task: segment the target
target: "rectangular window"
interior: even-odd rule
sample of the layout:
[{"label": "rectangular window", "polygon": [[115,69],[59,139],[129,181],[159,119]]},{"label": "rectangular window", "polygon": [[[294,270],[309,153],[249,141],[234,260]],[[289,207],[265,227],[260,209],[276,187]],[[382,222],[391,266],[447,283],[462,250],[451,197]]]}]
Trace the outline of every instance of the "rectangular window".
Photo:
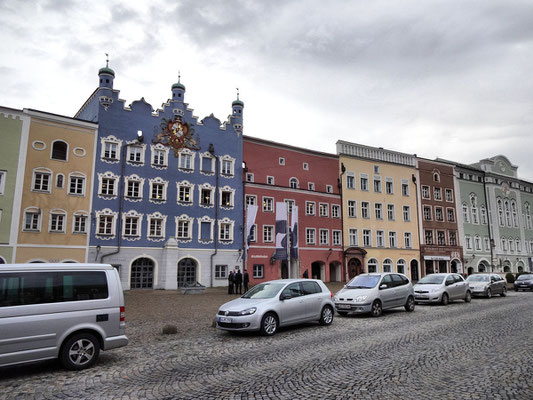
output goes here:
[{"label": "rectangular window", "polygon": [[227,276],[227,272],[228,266],[226,265],[215,265],[215,278],[218,279],[225,279]]},{"label": "rectangular window", "polygon": [[166,153],[164,150],[156,149],[153,152],[153,157],[152,164],[159,167],[166,166]]},{"label": "rectangular window", "polygon": [[340,206],[338,205],[334,205],[330,206],[332,207],[331,214],[332,212],[332,218],[340,218]]},{"label": "rectangular window", "polygon": [[368,177],[366,176],[361,176],[360,179],[360,187],[362,191],[368,191]]},{"label": "rectangular window", "polygon": [[430,230],[426,230],[425,233],[425,244],[428,245],[432,245],[433,243],[433,232]]},{"label": "rectangular window", "polygon": [[192,157],[190,154],[180,153],[179,158],[179,167],[180,169],[191,170],[192,168]]},{"label": "rectangular window", "polygon": [[443,209],[440,207],[435,207],[435,220],[438,221],[444,221],[443,214]]},{"label": "rectangular window", "polygon": [[410,220],[410,206],[403,206],[403,219],[405,222],[409,222]]},{"label": "rectangular window", "polygon": [[438,200],[438,201],[442,200],[442,193],[441,188],[434,188],[434,200]]},{"label": "rectangular window", "polygon": [[457,241],[456,232],[454,231],[450,231],[449,234],[449,242],[450,246],[455,246],[457,245]]},{"label": "rectangular window", "polygon": [[246,173],[246,182],[254,182],[254,174],[252,173]]},{"label": "rectangular window", "polygon": [[273,212],[273,198],[267,197],[263,197],[263,211],[266,212]]},{"label": "rectangular window", "polygon": [[36,172],[34,176],[35,179],[34,182],[33,190],[38,191],[49,192],[50,190],[50,180],[51,174],[47,173],[40,172]]},{"label": "rectangular window", "polygon": [[405,196],[409,196],[409,187],[408,180],[404,179],[402,181],[402,195]]},{"label": "rectangular window", "polygon": [[329,245],[329,231],[326,229],[320,229],[319,234],[319,241],[320,245]]},{"label": "rectangular window", "polygon": [[322,217],[328,217],[329,215],[328,210],[329,212],[329,205],[325,203],[320,203],[319,206],[319,216]]},{"label": "rectangular window", "polygon": [[105,142],[104,145],[104,158],[113,160],[117,160],[118,158],[118,144],[113,142]]},{"label": "rectangular window", "polygon": [[164,184],[160,183],[152,183],[151,199],[156,200],[164,200]]},{"label": "rectangular window", "polygon": [[256,205],[257,203],[257,197],[254,195],[246,195],[246,205]]},{"label": "rectangular window", "polygon": [[84,193],[84,188],[85,178],[83,177],[76,176],[72,176],[70,177],[69,188],[69,194],[78,195],[83,195]]},{"label": "rectangular window", "polygon": [[331,185],[326,185],[326,192],[329,193],[333,193],[333,186]]},{"label": "rectangular window", "polygon": [[231,160],[222,160],[222,169],[221,171],[222,175],[231,176],[233,175],[233,161]]},{"label": "rectangular window", "polygon": [[73,232],[76,233],[87,233],[87,221],[88,217],[84,215],[75,215],[74,217],[74,221]]},{"label": "rectangular window", "polygon": [[201,191],[200,204],[206,206],[208,206],[212,204],[212,194],[213,190],[212,189],[208,189],[202,188]]},{"label": "rectangular window", "polygon": [[192,201],[191,192],[192,188],[189,186],[179,186],[178,193],[178,201],[181,202],[185,203],[189,203]]},{"label": "rectangular window", "polygon": [[140,182],[138,181],[128,180],[127,183],[127,187],[126,196],[128,197],[135,198],[139,198],[140,196]]},{"label": "rectangular window", "polygon": [[370,247],[371,245],[371,230],[364,229],[363,232],[363,246],[366,247]]},{"label": "rectangular window", "polygon": [[228,208],[229,207],[233,207],[233,192],[229,191],[222,191],[221,196],[221,206]]},{"label": "rectangular window", "polygon": [[138,163],[142,162],[142,148],[137,146],[128,146],[128,161],[134,163]]},{"label": "rectangular window", "polygon": [[102,181],[101,190],[101,194],[105,196],[114,196],[115,194],[115,179],[113,178],[103,178]]},{"label": "rectangular window", "polygon": [[489,237],[484,237],[484,246],[486,251],[489,251],[490,249],[490,241]]},{"label": "rectangular window", "polygon": [[393,186],[393,182],[392,178],[386,178],[386,193],[388,194],[392,194],[394,193]]},{"label": "rectangular window", "polygon": [[358,246],[358,233],[357,229],[349,229],[349,240],[350,246]]},{"label": "rectangular window", "polygon": [[251,228],[250,234],[249,238],[250,242],[256,242],[257,240],[257,225],[253,225]]},{"label": "rectangular window", "polygon": [[347,189],[355,189],[355,177],[353,173],[348,173],[346,177],[346,181]]},{"label": "rectangular window", "polygon": [[210,174],[214,172],[213,170],[214,158],[206,156],[201,156],[201,171],[207,174]]},{"label": "rectangular window", "polygon": [[219,238],[222,241],[228,241],[232,240],[232,225],[228,223],[221,223],[219,233],[220,233]]},{"label": "rectangular window", "polygon": [[0,171],[0,195],[3,195],[5,190],[6,175],[6,171]]},{"label": "rectangular window", "polygon": [[263,242],[268,243],[272,243],[273,241],[273,231],[274,227],[272,226],[263,225]]},{"label": "rectangular window", "polygon": [[306,215],[311,215],[311,216],[315,215],[315,204],[314,202],[310,202],[306,201]]},{"label": "rectangular window", "polygon": [[361,217],[365,219],[366,219],[370,218],[369,213],[370,212],[369,207],[369,203],[367,202],[361,202]]},{"label": "rectangular window", "polygon": [[24,230],[29,231],[39,231],[40,229],[39,225],[40,221],[40,213],[38,212],[26,212],[25,215],[25,221]]},{"label": "rectangular window", "polygon": [[264,265],[262,264],[254,264],[253,267],[253,278],[257,279],[261,279],[264,278]]},{"label": "rectangular window", "polygon": [[336,246],[340,246],[341,244],[341,236],[342,232],[338,230],[333,230],[332,233],[332,237],[333,245]]},{"label": "rectangular window", "polygon": [[139,220],[138,217],[126,217],[125,220],[124,232],[125,236],[138,236],[138,224]]},{"label": "rectangular window", "polygon": [[374,177],[374,192],[379,193],[381,193],[381,178],[377,177]]},{"label": "rectangular window", "polygon": [[453,190],[451,189],[445,189],[445,197],[447,202],[453,202]]},{"label": "rectangular window", "polygon": [[404,235],[404,242],[405,248],[410,249],[412,246],[412,238],[411,233],[407,232],[405,232]]},{"label": "rectangular window", "polygon": [[382,230],[377,230],[376,233],[376,246],[379,247],[384,247],[384,231]]},{"label": "rectangular window", "polygon": [[388,204],[387,207],[387,216],[389,221],[394,221],[395,219],[395,214],[394,205],[392,204]]},{"label": "rectangular window", "polygon": [[356,216],[356,201],[354,200],[348,200],[348,217],[355,218]]},{"label": "rectangular window", "polygon": [[308,190],[313,191],[315,190],[315,184],[312,182],[308,182]]},{"label": "rectangular window", "polygon": [[312,245],[316,244],[316,232],[314,228],[306,228],[306,242],[307,244]]},{"label": "rectangular window", "polygon": [[178,220],[177,223],[177,238],[180,239],[188,239],[190,236],[190,221],[188,220]]},{"label": "rectangular window", "polygon": [[437,244],[440,246],[444,246],[446,245],[445,236],[445,232],[443,231],[437,231]]},{"label": "rectangular window", "polygon": [[158,218],[151,218],[149,224],[149,237],[158,237],[156,238],[162,237],[162,219]]},{"label": "rectangular window", "polygon": [[50,232],[60,233],[64,233],[64,225],[65,215],[63,214],[51,214],[50,227]]},{"label": "rectangular window", "polygon": [[447,211],[447,218],[448,222],[455,222],[455,220],[454,209],[448,208]]},{"label": "rectangular window", "polygon": [[101,215],[99,218],[98,230],[98,234],[101,235],[111,235],[113,234],[112,230],[113,226],[113,216],[109,216]]},{"label": "rectangular window", "polygon": [[465,236],[466,248],[468,249],[472,249],[472,241],[470,236]]},{"label": "rectangular window", "polygon": [[375,211],[375,218],[379,220],[383,219],[383,215],[382,204],[380,203],[375,203],[374,207]]},{"label": "rectangular window", "polygon": [[273,185],[275,184],[275,180],[273,176],[267,176],[267,184],[269,185]]},{"label": "rectangular window", "polygon": [[474,241],[475,246],[475,250],[481,250],[481,238],[479,236],[475,236]]},{"label": "rectangular window", "polygon": [[389,246],[390,248],[394,248],[397,247],[396,232],[389,232]]},{"label": "rectangular window", "polygon": [[431,209],[429,206],[424,206],[423,209],[423,216],[424,220],[428,221],[432,220]]},{"label": "rectangular window", "polygon": [[430,199],[430,190],[429,186],[422,186],[422,198],[425,199]]}]

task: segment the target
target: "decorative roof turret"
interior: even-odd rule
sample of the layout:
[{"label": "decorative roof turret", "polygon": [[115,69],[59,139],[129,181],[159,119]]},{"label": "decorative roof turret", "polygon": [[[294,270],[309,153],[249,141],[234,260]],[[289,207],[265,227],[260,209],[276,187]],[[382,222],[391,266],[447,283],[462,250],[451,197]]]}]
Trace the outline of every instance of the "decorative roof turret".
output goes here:
[{"label": "decorative roof turret", "polygon": [[180,72],[181,71],[178,71],[178,82],[173,84],[172,87],[172,101],[179,102],[183,103],[184,99],[184,95],[186,90],[185,86],[180,82],[181,77]]},{"label": "decorative roof turret", "polygon": [[102,68],[100,68],[98,73],[99,77],[99,87],[103,87],[112,89],[113,87],[113,82],[115,75],[115,71],[110,68],[109,67],[109,60],[108,53],[106,53],[106,66]]}]

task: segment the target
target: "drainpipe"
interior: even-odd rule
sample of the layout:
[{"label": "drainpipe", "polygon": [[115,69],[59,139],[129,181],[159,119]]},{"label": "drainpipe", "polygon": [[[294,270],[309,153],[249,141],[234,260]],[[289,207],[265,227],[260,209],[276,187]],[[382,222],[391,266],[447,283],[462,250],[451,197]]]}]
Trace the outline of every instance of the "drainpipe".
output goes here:
[{"label": "drainpipe", "polygon": [[343,250],[342,265],[344,280],[346,282],[348,277],[347,274],[346,262],[346,257],[344,249],[344,234],[345,230],[344,229],[343,206],[344,205],[343,200],[343,194],[342,177],[345,173],[346,169],[343,163],[341,161],[341,173],[338,179],[338,188],[339,188],[341,204],[340,203],[341,230],[342,234],[341,235],[341,245]]},{"label": "drainpipe", "polygon": [[210,286],[213,287],[213,274],[214,276],[213,267],[213,260],[215,255],[217,255],[218,251],[218,201],[219,179],[219,166],[218,168],[219,161],[215,155],[214,145],[210,142],[208,150],[213,157],[215,157],[215,178],[216,180],[214,198],[215,211],[214,232],[214,242],[215,248],[214,253],[211,254],[210,259]]}]

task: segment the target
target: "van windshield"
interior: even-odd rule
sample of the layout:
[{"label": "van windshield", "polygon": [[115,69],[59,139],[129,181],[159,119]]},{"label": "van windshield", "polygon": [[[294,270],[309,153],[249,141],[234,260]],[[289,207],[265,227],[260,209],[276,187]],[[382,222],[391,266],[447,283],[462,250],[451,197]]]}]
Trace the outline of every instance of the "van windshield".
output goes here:
[{"label": "van windshield", "polygon": [[380,279],[381,275],[358,275],[348,283],[346,287],[348,289],[367,289],[374,288],[378,283]]}]

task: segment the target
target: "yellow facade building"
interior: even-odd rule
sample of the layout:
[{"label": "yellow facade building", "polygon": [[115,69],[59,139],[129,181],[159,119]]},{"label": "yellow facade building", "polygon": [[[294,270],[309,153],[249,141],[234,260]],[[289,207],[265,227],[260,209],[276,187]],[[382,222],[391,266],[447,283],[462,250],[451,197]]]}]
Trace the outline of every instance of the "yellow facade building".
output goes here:
[{"label": "yellow facade building", "polygon": [[420,259],[416,181],[417,183],[416,156],[342,141],[337,141],[337,147],[342,179],[343,219],[343,227],[345,258],[347,269],[347,280],[358,274],[369,272],[398,272],[403,273],[413,280],[418,280],[420,275]]},{"label": "yellow facade building", "polygon": [[97,124],[37,111],[24,109],[24,113],[30,117],[30,121],[26,152],[26,161],[23,178],[17,242],[14,252],[15,263],[38,262],[87,262],[87,249],[91,226],[90,217],[96,140],[97,136]]}]

